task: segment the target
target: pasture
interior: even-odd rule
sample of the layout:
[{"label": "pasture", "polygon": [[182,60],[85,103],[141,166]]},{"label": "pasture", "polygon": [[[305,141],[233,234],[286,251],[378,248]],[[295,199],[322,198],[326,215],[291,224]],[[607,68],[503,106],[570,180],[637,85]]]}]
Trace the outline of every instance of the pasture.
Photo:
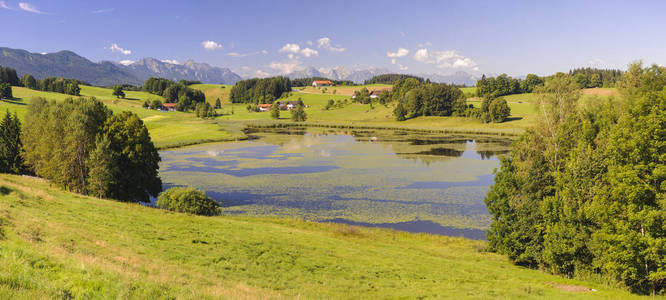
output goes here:
[{"label": "pasture", "polygon": [[466,239],[350,226],[340,224],[307,222],[293,219],[256,218],[241,216],[202,217],[170,212],[144,206],[88,197],[63,191],[40,179],[0,174],[0,299],[84,298],[127,299],[300,298],[361,299],[396,298],[460,298],[647,299],[594,281],[573,280],[513,265],[503,256],[484,252],[485,242]]}]

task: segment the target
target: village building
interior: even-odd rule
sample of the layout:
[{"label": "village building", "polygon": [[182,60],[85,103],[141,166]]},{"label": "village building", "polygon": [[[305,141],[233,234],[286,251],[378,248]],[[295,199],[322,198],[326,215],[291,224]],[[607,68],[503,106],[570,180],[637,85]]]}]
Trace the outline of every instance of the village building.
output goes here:
[{"label": "village building", "polygon": [[327,80],[314,80],[312,84],[313,87],[318,87],[331,86],[334,84],[331,81]]},{"label": "village building", "polygon": [[388,88],[384,88],[372,90],[370,92],[370,98],[374,99],[379,97],[380,95],[383,91],[388,91],[386,92],[391,93],[392,89],[391,87],[386,87]]},{"label": "village building", "polygon": [[297,107],[298,105],[298,101],[277,101],[276,104],[280,106],[278,107],[282,110],[291,110]]},{"label": "village building", "polygon": [[162,105],[162,110],[171,112],[172,111],[176,111],[177,109],[177,103],[166,103]]},{"label": "village building", "polygon": [[257,107],[258,111],[263,112],[270,111],[272,104],[258,104]]}]

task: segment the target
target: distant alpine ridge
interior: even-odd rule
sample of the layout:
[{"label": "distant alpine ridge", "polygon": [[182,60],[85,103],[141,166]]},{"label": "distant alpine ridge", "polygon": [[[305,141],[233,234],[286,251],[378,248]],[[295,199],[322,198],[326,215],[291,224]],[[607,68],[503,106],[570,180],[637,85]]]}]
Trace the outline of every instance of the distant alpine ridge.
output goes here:
[{"label": "distant alpine ridge", "polygon": [[182,79],[189,80],[197,80],[204,83],[227,84],[234,84],[242,79],[239,75],[226,68],[214,67],[204,63],[199,63],[189,60],[179,64],[165,62],[152,58],[145,58],[127,65],[106,61],[95,63],[71,51],[62,51],[44,54],[36,53],[31,53],[25,50],[0,47],[0,65],[14,68],[20,75],[31,74],[37,78],[52,77],[62,77],[82,80],[98,86],[107,86],[117,84],[123,84],[142,85],[147,78],[154,77],[160,77],[177,81]]},{"label": "distant alpine ridge", "polygon": [[[32,53],[25,50],[0,47],[0,65],[15,68],[19,75],[30,74],[38,78],[53,77],[72,78],[82,80],[98,86],[108,86],[118,84],[142,85],[149,77],[159,77],[177,81],[182,79],[199,81],[203,83],[224,84],[234,84],[244,78],[227,68],[215,67],[205,63],[200,63],[190,60],[179,63],[164,61],[153,58],[145,58],[128,64],[106,61],[95,63],[71,51],[61,51],[53,53]],[[375,76],[396,72],[383,68],[372,68],[362,69],[340,66],[331,68],[323,68],[307,67],[285,75],[290,78],[324,77],[334,80],[347,80],[357,83],[361,83]],[[474,85],[478,78],[466,72],[458,72],[450,75],[430,74],[413,74],[433,81],[456,84]]]},{"label": "distant alpine ridge", "polygon": [[[289,73],[286,76],[292,79],[298,78],[323,77],[333,80],[345,80],[352,81],[356,83],[362,83],[366,80],[371,79],[372,77],[385,74],[397,73],[388,69],[382,68],[356,69],[352,69],[348,67],[340,66],[341,67],[327,68],[319,68],[309,67]],[[413,75],[436,82],[471,86],[475,85],[478,78],[471,74],[460,71],[450,75],[430,74],[413,74]]]}]

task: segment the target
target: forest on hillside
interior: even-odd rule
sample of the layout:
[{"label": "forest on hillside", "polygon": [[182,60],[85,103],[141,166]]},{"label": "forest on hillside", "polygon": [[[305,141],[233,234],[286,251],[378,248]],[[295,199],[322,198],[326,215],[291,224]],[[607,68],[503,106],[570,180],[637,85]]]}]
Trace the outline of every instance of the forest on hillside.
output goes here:
[{"label": "forest on hillside", "polygon": [[500,170],[496,173],[495,182],[484,200],[493,219],[487,235],[490,250],[508,255],[517,264],[541,269],[571,277],[587,278],[598,275],[610,282],[617,282],[627,286],[634,292],[653,295],[663,293],[666,285],[666,68],[657,66],[644,67],[639,63],[633,63],[617,83],[626,103],[613,98],[582,104],[578,74],[557,74],[545,81],[545,85],[538,90],[538,107],[542,115],[540,121],[515,142],[509,156],[502,159]]}]

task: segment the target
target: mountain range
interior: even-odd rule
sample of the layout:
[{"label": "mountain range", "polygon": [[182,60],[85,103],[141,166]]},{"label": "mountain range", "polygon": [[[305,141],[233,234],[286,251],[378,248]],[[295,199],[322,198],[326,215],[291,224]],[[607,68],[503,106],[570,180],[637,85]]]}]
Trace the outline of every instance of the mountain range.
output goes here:
[{"label": "mountain range", "polygon": [[[289,73],[286,76],[292,79],[298,78],[317,77],[324,77],[333,80],[345,80],[352,81],[356,83],[361,83],[375,76],[385,74],[396,73],[388,69],[382,68],[356,69],[352,69],[348,67],[340,66],[342,67],[326,68],[319,68],[309,67]],[[432,74],[412,74],[436,82],[446,83],[471,86],[476,84],[478,78],[471,74],[460,71],[450,75]]]},{"label": "mountain range", "polygon": [[[52,77],[62,77],[82,80],[98,86],[108,86],[116,84],[123,84],[142,85],[145,80],[151,77],[159,77],[177,81],[182,79],[189,80],[197,80],[203,83],[226,84],[234,84],[243,78],[229,69],[189,60],[179,63],[164,61],[153,58],[145,58],[128,64],[106,61],[96,63],[71,51],[61,51],[53,53],[32,53],[25,50],[0,47],[0,65],[14,68],[20,75],[31,74],[37,78]],[[290,78],[323,77],[335,80],[346,80],[361,83],[375,76],[394,72],[385,68],[371,68],[363,69],[341,66],[330,68],[323,68],[307,67],[285,75]],[[474,85],[478,78],[466,72],[458,72],[450,75],[430,74],[413,74],[420,77],[427,78],[434,82]]]},{"label": "mountain range", "polygon": [[53,53],[31,53],[25,50],[0,47],[0,65],[13,68],[21,75],[26,74],[31,74],[37,78],[52,77],[62,77],[82,80],[98,86],[107,86],[117,84],[124,84],[141,85],[147,79],[151,77],[161,77],[177,81],[182,79],[189,80],[197,80],[204,83],[233,84],[242,79],[241,77],[227,68],[214,67],[204,63],[199,63],[189,60],[179,64],[161,61],[153,58],[145,58],[127,65],[106,61],[95,63],[71,51],[61,51]]}]

